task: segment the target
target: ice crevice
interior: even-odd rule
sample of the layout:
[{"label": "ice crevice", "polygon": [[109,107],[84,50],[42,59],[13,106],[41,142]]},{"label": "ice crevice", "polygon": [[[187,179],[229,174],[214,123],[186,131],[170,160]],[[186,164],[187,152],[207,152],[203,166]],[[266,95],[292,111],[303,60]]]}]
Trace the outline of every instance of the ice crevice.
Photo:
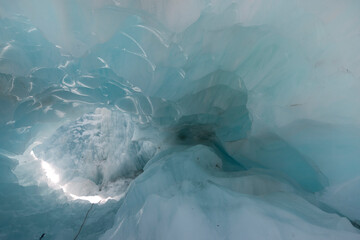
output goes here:
[{"label": "ice crevice", "polygon": [[360,207],[360,125],[360,72],[358,67],[360,52],[359,14],[360,6],[356,1],[310,1],[286,0],[187,1],[161,0],[138,1],[116,0],[87,1],[0,0],[0,239],[178,239],[287,239],[360,239]]}]

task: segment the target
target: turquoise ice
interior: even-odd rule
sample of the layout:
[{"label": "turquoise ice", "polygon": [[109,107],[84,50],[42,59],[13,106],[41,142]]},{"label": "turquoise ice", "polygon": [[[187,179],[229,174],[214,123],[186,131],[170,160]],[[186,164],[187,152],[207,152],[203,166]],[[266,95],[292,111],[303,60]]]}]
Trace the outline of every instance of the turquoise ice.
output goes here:
[{"label": "turquoise ice", "polygon": [[235,0],[147,0],[65,0],[0,0],[0,239],[114,239],[255,239],[360,239],[360,31],[360,3],[355,0],[338,1],[332,0]]}]

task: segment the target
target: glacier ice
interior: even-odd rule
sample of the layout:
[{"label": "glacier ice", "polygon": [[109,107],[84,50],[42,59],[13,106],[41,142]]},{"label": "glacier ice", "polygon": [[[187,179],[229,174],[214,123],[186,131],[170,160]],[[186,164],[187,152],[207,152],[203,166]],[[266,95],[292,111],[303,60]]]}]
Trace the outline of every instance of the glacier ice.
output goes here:
[{"label": "glacier ice", "polygon": [[0,239],[74,239],[360,239],[360,233],[360,94],[360,33],[358,29],[360,4],[355,0],[338,1],[332,0],[235,0],[146,0],[53,0],[0,0]]},{"label": "glacier ice", "polygon": [[[143,174],[138,177],[131,186],[117,214],[118,222],[115,222],[114,227],[106,232],[102,239],[203,239],[238,239],[242,237],[249,239],[258,239],[264,237],[271,239],[356,239],[358,234],[349,223],[316,209],[307,202],[296,196],[296,190],[286,183],[262,173],[251,172],[227,174],[220,170],[221,161],[208,147],[197,145],[179,153],[170,151],[167,155],[154,159],[146,166]],[[159,230],[159,225],[167,228]],[[342,230],[337,232],[335,226]],[[168,172],[164,169],[173,169]]]}]

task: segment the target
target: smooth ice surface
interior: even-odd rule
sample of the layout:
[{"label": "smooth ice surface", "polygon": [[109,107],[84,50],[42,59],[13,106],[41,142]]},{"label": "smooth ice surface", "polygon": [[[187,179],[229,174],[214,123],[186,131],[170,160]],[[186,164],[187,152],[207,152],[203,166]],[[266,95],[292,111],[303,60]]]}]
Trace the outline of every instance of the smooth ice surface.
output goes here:
[{"label": "smooth ice surface", "polygon": [[235,0],[53,0],[0,0],[0,239],[38,239],[44,234],[45,239],[111,239],[360,239],[360,209],[360,67],[360,3],[355,0],[336,1],[332,0]]}]

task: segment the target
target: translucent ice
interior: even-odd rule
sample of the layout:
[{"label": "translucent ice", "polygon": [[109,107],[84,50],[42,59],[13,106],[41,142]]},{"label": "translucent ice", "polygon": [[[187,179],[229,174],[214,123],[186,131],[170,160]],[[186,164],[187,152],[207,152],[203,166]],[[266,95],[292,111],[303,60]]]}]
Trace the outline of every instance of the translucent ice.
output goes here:
[{"label": "translucent ice", "polygon": [[360,206],[360,124],[360,43],[360,5],[358,1],[311,0],[204,0],[133,0],[53,0],[0,0],[0,239],[69,239],[360,239]]}]

